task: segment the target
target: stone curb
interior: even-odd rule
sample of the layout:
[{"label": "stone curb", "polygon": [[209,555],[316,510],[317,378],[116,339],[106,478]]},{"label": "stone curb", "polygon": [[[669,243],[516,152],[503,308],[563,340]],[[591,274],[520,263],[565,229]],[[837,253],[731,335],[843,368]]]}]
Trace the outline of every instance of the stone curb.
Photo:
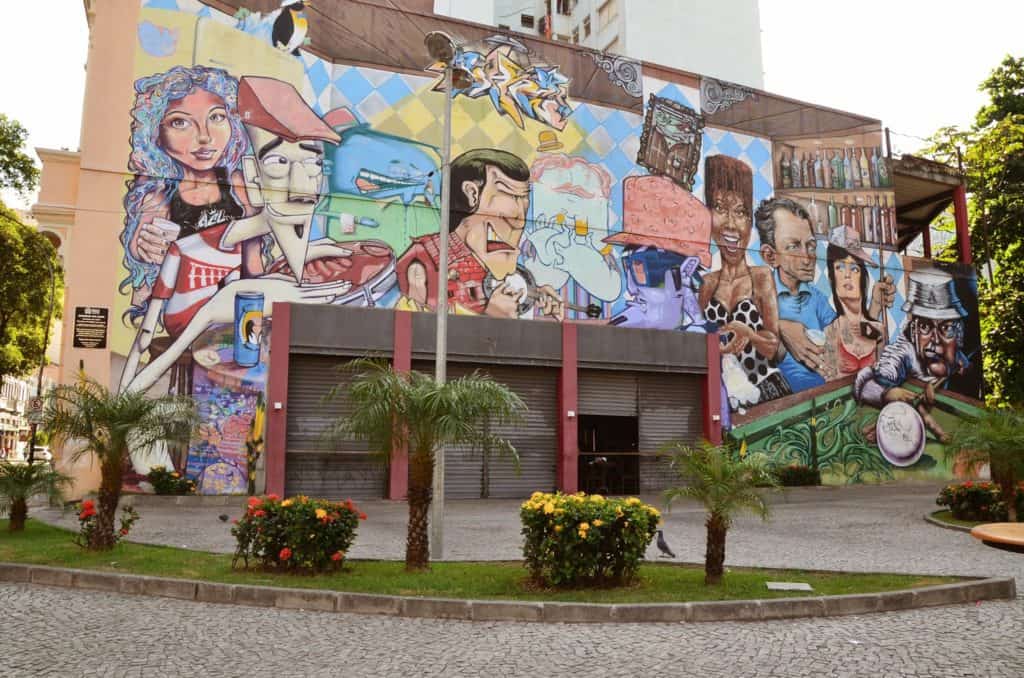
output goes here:
[{"label": "stone curb", "polygon": [[933,517],[932,513],[927,513],[923,515],[925,521],[933,525],[946,529],[970,533],[971,527],[962,526],[950,524]]},{"label": "stone curb", "polygon": [[1015,579],[1009,577],[967,580],[959,583],[872,594],[729,601],[639,604],[599,604],[406,597],[304,589],[229,584],[0,562],[0,582],[26,583],[128,594],[156,596],[212,603],[313,611],[475,621],[503,621],[557,623],[660,623],[734,621],[758,621],[807,617],[828,617],[894,611],[986,600],[1012,599],[1016,597]]}]

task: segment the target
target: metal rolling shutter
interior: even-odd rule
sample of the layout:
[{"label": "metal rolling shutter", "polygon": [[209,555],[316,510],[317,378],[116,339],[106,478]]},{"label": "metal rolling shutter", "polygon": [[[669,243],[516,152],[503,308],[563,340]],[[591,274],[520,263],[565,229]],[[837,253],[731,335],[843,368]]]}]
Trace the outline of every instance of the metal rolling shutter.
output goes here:
[{"label": "metal rolling shutter", "polygon": [[344,393],[352,374],[335,369],[348,358],[337,356],[293,355],[290,360],[287,412],[286,465],[285,489],[288,496],[300,494],[335,500],[347,498],[382,498],[386,492],[387,465],[379,456],[371,455],[365,442],[351,439],[332,441],[322,437],[324,430],[337,419],[347,416],[352,411],[348,401],[342,394],[326,403],[322,400],[334,386],[341,384]]},{"label": "metal rolling shutter", "polygon": [[658,492],[681,482],[676,473],[671,469],[667,458],[655,456],[660,447],[669,441],[681,441],[692,444],[698,443],[702,434],[702,381],[700,377],[688,374],[651,374],[639,374],[639,441],[641,454],[640,465],[640,489],[642,493]]},{"label": "metal rolling shutter", "polygon": [[[557,428],[557,370],[550,368],[473,365],[450,363],[448,367],[448,379],[455,379],[477,370],[508,386],[523,399],[529,409],[522,423],[493,427],[492,432],[509,440],[515,447],[520,459],[521,474],[517,476],[511,460],[491,454],[489,465],[489,498],[524,498],[535,491],[554,491],[556,484]],[[445,494],[448,499],[480,498],[483,457],[480,451],[462,447],[447,447],[445,453]],[[422,363],[414,367],[428,373],[433,373],[433,365]]]},{"label": "metal rolling shutter", "polygon": [[581,369],[578,375],[578,408],[580,414],[612,416],[636,416],[638,409],[638,385],[636,373],[619,371],[588,369]]}]

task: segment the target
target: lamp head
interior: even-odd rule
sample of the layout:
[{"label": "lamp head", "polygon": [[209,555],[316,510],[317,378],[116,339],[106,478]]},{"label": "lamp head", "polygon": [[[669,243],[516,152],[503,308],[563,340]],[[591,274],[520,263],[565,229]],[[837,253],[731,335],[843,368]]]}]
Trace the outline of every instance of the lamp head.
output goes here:
[{"label": "lamp head", "polygon": [[431,58],[449,65],[454,58],[456,51],[456,46],[454,41],[448,34],[441,31],[432,31],[425,36],[424,43]]},{"label": "lamp head", "polygon": [[474,79],[471,73],[466,69],[458,67],[452,67],[452,84],[454,89],[459,90],[469,89],[474,83]]}]

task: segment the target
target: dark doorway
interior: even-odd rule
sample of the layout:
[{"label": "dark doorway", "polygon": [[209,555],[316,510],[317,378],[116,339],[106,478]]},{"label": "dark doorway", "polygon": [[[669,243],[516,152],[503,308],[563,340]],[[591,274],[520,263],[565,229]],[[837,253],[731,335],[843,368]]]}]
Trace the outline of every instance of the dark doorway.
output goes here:
[{"label": "dark doorway", "polygon": [[638,452],[639,436],[638,417],[631,416],[580,415],[578,419],[578,446],[579,452],[578,475],[578,485],[583,492],[609,495],[620,494],[637,494],[639,490],[639,461]]}]

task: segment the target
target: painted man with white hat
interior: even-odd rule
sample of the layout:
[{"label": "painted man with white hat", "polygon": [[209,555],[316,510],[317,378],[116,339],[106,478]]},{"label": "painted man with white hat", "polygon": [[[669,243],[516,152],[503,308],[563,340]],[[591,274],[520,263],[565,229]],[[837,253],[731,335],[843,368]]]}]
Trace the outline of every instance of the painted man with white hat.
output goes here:
[{"label": "painted man with white hat", "polygon": [[[260,210],[255,215],[227,223],[222,231],[198,233],[210,242],[188,244],[197,251],[188,256],[165,258],[154,296],[167,287],[163,317],[164,327],[175,327],[170,346],[137,372],[140,355],[148,349],[155,331],[155,318],[152,326],[142,325],[121,379],[121,391],[148,390],[208,327],[233,321],[235,295],[240,292],[263,294],[265,314],[269,316],[274,302],[329,303],[347,291],[352,284],[344,279],[315,284],[302,281],[306,262],[312,259],[349,256],[350,251],[326,239],[310,242],[312,219],[324,189],[323,143],[337,144],[340,136],[311,109],[293,85],[273,78],[245,76],[239,82],[238,109],[250,140],[250,154],[242,159],[247,202]],[[286,261],[292,275],[265,272],[258,247],[242,247],[270,240]],[[207,260],[218,264],[214,274],[205,271],[211,268]]]},{"label": "painted man with white hat", "polygon": [[[900,401],[915,405],[926,426],[943,442],[948,436],[929,413],[935,401],[935,385],[944,388],[951,377],[969,368],[969,358],[961,351],[967,314],[957,295],[954,278],[943,271],[931,270],[909,273],[908,303],[903,308],[909,313],[903,331],[896,341],[886,346],[876,364],[862,369],[857,375],[854,387],[856,401],[881,407],[888,403]],[[925,383],[923,397],[902,386],[911,376]]]}]

